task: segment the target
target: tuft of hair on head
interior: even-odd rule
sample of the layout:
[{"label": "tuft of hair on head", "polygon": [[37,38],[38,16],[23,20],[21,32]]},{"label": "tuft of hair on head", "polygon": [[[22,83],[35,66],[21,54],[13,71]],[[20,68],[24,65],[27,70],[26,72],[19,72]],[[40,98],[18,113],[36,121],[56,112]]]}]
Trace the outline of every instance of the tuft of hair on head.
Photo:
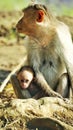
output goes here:
[{"label": "tuft of hair on head", "polygon": [[35,73],[32,67],[28,66],[22,66],[17,73],[17,75],[21,72],[23,72],[25,70],[31,72],[35,78]]},{"label": "tuft of hair on head", "polygon": [[41,4],[32,4],[34,5],[29,5],[29,6],[21,10],[24,12],[24,11],[32,8],[32,9],[41,10],[42,10],[46,13],[48,11],[46,6]]},{"label": "tuft of hair on head", "polygon": [[57,21],[56,17],[55,17],[47,6],[42,4],[32,4],[34,5],[30,5],[22,10],[24,12],[28,10],[34,9],[32,10],[36,9],[34,10],[41,10],[45,13],[43,14],[47,14],[45,15],[49,17],[47,18],[51,19],[49,20],[53,22],[53,20],[55,24],[55,20],[57,23]]}]

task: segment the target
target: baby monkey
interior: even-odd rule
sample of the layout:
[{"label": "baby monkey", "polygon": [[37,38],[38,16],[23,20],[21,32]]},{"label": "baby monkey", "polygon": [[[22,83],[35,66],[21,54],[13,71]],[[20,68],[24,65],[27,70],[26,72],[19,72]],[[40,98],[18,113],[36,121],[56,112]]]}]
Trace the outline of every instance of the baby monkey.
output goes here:
[{"label": "baby monkey", "polygon": [[22,66],[18,72],[17,71],[16,77],[14,74],[11,78],[11,79],[15,93],[18,98],[32,98],[30,97],[37,99],[38,99],[40,98],[48,95],[45,93],[44,92],[39,86],[36,81],[34,69],[33,71],[32,67],[27,66],[23,66],[23,68]]}]

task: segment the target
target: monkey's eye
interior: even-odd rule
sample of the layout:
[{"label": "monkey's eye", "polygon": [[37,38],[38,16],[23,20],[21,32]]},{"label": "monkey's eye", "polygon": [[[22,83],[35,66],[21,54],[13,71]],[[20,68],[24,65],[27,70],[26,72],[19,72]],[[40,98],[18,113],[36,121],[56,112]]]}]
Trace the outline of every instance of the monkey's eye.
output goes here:
[{"label": "monkey's eye", "polygon": [[22,79],[21,82],[25,82],[26,81]]},{"label": "monkey's eye", "polygon": [[22,83],[26,83],[30,81],[27,79],[22,80],[24,79],[21,80]]},{"label": "monkey's eye", "polygon": [[27,78],[25,81],[26,83],[30,81],[28,80]]}]

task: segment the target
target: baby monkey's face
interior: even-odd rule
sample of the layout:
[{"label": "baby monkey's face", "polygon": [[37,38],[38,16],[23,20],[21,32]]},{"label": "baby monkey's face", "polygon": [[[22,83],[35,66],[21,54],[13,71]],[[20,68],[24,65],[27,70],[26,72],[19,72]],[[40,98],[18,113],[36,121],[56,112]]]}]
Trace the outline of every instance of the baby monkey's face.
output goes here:
[{"label": "baby monkey's face", "polygon": [[24,89],[28,88],[30,84],[33,79],[33,75],[32,72],[25,70],[21,72],[20,72],[17,77],[19,81],[21,88]]}]

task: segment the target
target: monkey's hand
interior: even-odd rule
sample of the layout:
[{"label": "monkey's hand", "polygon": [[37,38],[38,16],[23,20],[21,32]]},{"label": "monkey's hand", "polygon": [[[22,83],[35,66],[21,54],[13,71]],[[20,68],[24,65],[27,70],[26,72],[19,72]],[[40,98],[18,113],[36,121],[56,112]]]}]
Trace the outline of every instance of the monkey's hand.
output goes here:
[{"label": "monkey's hand", "polygon": [[58,93],[52,90],[51,89],[48,93],[47,91],[47,95],[51,97],[57,97],[62,99],[65,103],[70,104],[71,102],[69,99],[65,98],[64,98]]},{"label": "monkey's hand", "polygon": [[60,94],[56,92],[51,89],[50,88],[49,92],[47,92],[49,96],[53,97],[57,97],[63,99],[63,98]]},{"label": "monkey's hand", "polygon": [[73,103],[69,100],[70,99],[64,98],[58,93],[52,90],[53,91],[49,94],[52,98],[52,96],[55,97],[61,98],[65,103],[70,105],[71,104]]}]

